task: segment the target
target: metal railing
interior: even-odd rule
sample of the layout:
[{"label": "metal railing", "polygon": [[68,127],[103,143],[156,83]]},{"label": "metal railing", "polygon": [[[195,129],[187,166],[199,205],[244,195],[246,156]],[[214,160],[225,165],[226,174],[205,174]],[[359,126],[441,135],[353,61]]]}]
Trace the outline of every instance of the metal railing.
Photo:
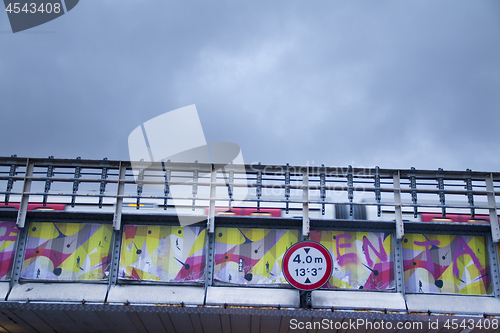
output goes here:
[{"label": "metal railing", "polygon": [[17,220],[18,228],[24,226],[29,203],[39,203],[41,208],[54,203],[65,204],[69,209],[83,212],[96,211],[111,211],[114,215],[113,224],[115,231],[120,229],[122,213],[126,210],[136,209],[138,213],[147,213],[209,216],[208,227],[210,232],[214,231],[213,218],[217,207],[227,207],[228,211],[237,206],[254,208],[257,213],[268,208],[280,208],[283,217],[301,217],[303,221],[303,235],[308,236],[310,219],[331,219],[340,218],[332,213],[332,206],[343,205],[348,208],[343,218],[356,220],[356,206],[373,212],[365,219],[395,221],[397,240],[404,236],[404,220],[418,217],[421,212],[439,212],[444,219],[451,213],[469,214],[473,220],[477,215],[489,216],[492,238],[496,244],[500,239],[498,222],[497,199],[500,194],[500,173],[486,172],[406,169],[354,168],[350,166],[343,168],[307,166],[268,166],[264,165],[220,166],[209,164],[185,164],[165,162],[155,164],[144,169],[132,169],[131,162],[123,161],[40,158],[22,158],[12,157],[0,157],[0,196],[4,197],[4,206],[11,201],[20,203]]}]

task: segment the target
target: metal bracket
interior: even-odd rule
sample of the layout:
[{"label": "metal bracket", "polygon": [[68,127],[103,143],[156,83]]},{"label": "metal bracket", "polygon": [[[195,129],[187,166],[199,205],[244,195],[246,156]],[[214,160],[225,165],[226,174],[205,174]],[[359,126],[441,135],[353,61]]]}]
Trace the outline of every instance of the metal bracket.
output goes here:
[{"label": "metal bracket", "polygon": [[[8,192],[5,195],[5,205],[8,205],[10,194],[11,191],[13,186],[14,180],[13,178],[16,174],[17,163],[15,161],[10,167],[8,183],[7,184],[6,192]],[[11,155],[12,158],[17,158],[17,155]]]},{"label": "metal bracket", "polygon": [[489,253],[490,265],[490,270],[493,292],[496,298],[500,298],[499,267],[499,261],[497,244],[493,243],[489,237],[485,236],[486,240],[486,245]]},{"label": "metal bracket", "polygon": [[442,168],[439,168],[438,171],[437,175],[438,185],[439,191],[438,191],[440,202],[443,207],[442,208],[442,216],[445,217],[446,217],[446,208],[444,207],[445,203],[444,183],[443,177],[444,177]]},{"label": "metal bracket", "polygon": [[396,239],[401,240],[404,236],[404,227],[402,215],[401,195],[400,180],[400,171],[395,171],[393,175],[394,197],[395,212],[396,228]]},{"label": "metal bracket", "polygon": [[192,211],[196,210],[195,209],[195,198],[197,194],[198,190],[198,180],[199,176],[198,161],[195,161],[195,168],[193,171],[193,179],[192,194],[193,198],[192,203]]},{"label": "metal bracket", "polygon": [[[167,205],[168,197],[170,193],[170,192],[171,170],[169,166],[166,167],[164,162],[162,162],[163,169],[164,173],[165,180],[164,199],[164,210],[168,209],[167,208]],[[167,166],[170,162],[170,160],[169,160],[166,162]]]},{"label": "metal bracket", "polygon": [[21,227],[23,228],[19,228],[19,232],[16,244],[16,248],[13,266],[12,271],[12,275],[10,283],[11,290],[14,285],[19,284],[19,281],[22,270],[23,263],[24,261],[24,257],[26,246],[28,232],[28,228]]},{"label": "metal bracket", "polygon": [[229,210],[231,210],[231,205],[233,200],[233,195],[234,177],[234,170],[230,170],[229,173],[229,178],[227,187],[228,187],[229,206]]},{"label": "metal bracket", "polygon": [[402,243],[401,239],[395,238],[394,241],[394,251],[395,259],[394,257],[395,264],[394,266],[395,272],[396,292],[404,294],[405,293],[404,282],[404,275],[403,256]]},{"label": "metal bracket", "polygon": [[466,172],[466,179],[465,177],[466,186],[468,201],[471,211],[471,218],[474,219],[475,217],[474,198],[474,193],[472,184],[471,169],[467,169]]},{"label": "metal bracket", "polygon": [[117,192],[117,196],[115,210],[113,220],[113,229],[118,231],[121,227],[122,210],[123,204],[123,199],[124,189],[125,183],[124,183],[126,175],[126,164],[120,161],[119,170],[118,183]]},{"label": "metal bracket", "polygon": [[413,167],[411,167],[411,171],[408,175],[410,179],[411,195],[412,201],[415,206],[414,207],[414,217],[416,218],[418,214],[417,201],[417,192],[416,181],[415,168]]},{"label": "metal bracket", "polygon": [[309,172],[309,168],[307,167],[303,173],[302,187],[303,197],[303,205],[302,209],[303,211],[302,236],[305,238],[309,236],[310,227],[309,212],[309,183],[308,178]]},{"label": "metal bracket", "polygon": [[[52,162],[48,165],[47,170],[46,177],[48,178],[45,183],[44,193],[43,198],[43,206],[45,207],[47,203],[48,192],[49,192],[51,186],[51,182],[52,182],[50,178],[53,177],[54,171],[54,167]],[[55,158],[52,156],[48,156],[49,160]]]},{"label": "metal bracket", "polygon": [[26,168],[22,194],[16,224],[18,228],[24,228],[26,217],[29,200],[29,194],[31,190],[32,179],[34,168],[34,162],[28,158]]},{"label": "metal bracket", "polygon": [[[259,213],[260,209],[260,203],[262,192],[262,171],[259,169],[257,172],[256,186],[257,186],[256,190],[257,202],[257,210]],[[260,163],[259,164],[260,166]]]},{"label": "metal bracket", "polygon": [[[81,176],[81,166],[79,165],[75,167],[75,171],[73,185],[73,192],[71,203],[71,207],[74,207],[76,202],[76,194],[78,190],[79,186],[79,180],[78,180]],[[81,161],[81,157],[77,157],[76,159]]]},{"label": "metal bracket", "polygon": [[289,210],[290,192],[290,170],[288,162],[286,165],[285,178],[285,191],[286,209],[286,214],[289,214]]},{"label": "metal bracket", "polygon": [[[99,206],[99,208],[102,208],[103,198],[105,192],[106,182],[107,177],[108,169],[107,167],[103,167],[102,169],[100,187]],[[108,158],[104,158],[103,161],[106,161],[107,159]]]},{"label": "metal bracket", "polygon": [[[143,186],[144,174],[145,170],[142,168],[140,168],[138,177],[137,178],[137,197],[138,195],[136,202],[136,209],[139,209],[140,207],[140,198],[143,190]],[[142,158],[141,161],[143,161]]]},{"label": "metal bracket", "polygon": [[376,166],[375,169],[375,180],[374,184],[375,188],[375,198],[377,202],[377,216],[380,217],[381,215],[381,204],[380,206],[381,198],[380,178],[380,170],[378,166]]},{"label": "metal bracket", "polygon": [[354,189],[353,184],[353,170],[351,165],[349,165],[348,170],[347,180],[348,192],[348,197],[349,201],[351,204],[349,205],[350,219],[354,218],[353,217],[353,204],[352,206],[353,198],[353,193]]},{"label": "metal bracket", "polygon": [[322,164],[320,170],[320,195],[322,202],[322,215],[325,215],[325,210],[326,190],[326,180],[325,169],[324,164]]},{"label": "metal bracket", "polygon": [[305,309],[309,309],[312,308],[312,295],[311,291],[302,291],[301,289],[300,294],[300,302],[301,308]]},{"label": "metal bracket", "polygon": [[488,200],[488,204],[490,220],[492,239],[494,243],[498,243],[500,240],[500,236],[499,223],[497,213],[493,180],[493,174],[491,173],[486,175],[485,179],[486,183],[487,196]]}]

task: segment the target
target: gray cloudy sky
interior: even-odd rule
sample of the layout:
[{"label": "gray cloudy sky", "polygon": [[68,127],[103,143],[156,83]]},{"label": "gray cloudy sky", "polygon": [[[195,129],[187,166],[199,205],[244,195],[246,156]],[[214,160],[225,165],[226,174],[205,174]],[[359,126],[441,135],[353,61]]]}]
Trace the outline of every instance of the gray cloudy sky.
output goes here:
[{"label": "gray cloudy sky", "polygon": [[366,167],[378,165],[387,168],[466,169],[500,171],[500,2],[496,0],[464,1],[331,1],[155,0],[82,0],[72,11],[53,21],[26,31],[12,34],[5,11],[0,14],[0,156],[36,157],[128,159],[127,138],[131,131],[144,122],[165,112],[195,103],[208,141],[227,141],[239,144],[247,163],[260,161],[265,164],[305,164]]}]

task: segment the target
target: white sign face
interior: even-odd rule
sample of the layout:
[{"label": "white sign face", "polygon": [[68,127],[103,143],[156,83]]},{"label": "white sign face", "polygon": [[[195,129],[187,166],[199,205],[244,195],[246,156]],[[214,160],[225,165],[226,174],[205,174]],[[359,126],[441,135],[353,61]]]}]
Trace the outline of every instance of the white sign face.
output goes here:
[{"label": "white sign face", "polygon": [[303,290],[311,290],[318,289],[326,283],[330,277],[332,272],[332,259],[327,249],[319,243],[308,241],[295,243],[286,253],[283,260],[283,271],[286,279],[295,288]]}]

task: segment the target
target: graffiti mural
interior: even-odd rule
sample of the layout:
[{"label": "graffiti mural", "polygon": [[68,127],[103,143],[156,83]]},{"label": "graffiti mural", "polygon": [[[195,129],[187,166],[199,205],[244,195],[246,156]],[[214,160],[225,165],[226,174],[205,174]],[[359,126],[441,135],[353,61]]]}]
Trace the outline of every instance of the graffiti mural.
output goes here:
[{"label": "graffiti mural", "polygon": [[405,234],[403,241],[403,250],[405,285],[406,293],[441,293],[477,295],[492,294],[489,260],[484,236],[475,236],[439,235],[422,234]]},{"label": "graffiti mural", "polygon": [[0,221],[0,281],[6,280],[10,279],[12,270],[15,253],[15,244],[18,236],[19,230],[16,226],[16,223],[12,221]]},{"label": "graffiti mural", "polygon": [[215,257],[214,280],[221,282],[233,284],[244,285],[288,284],[282,272],[282,259],[287,249],[298,241],[298,230],[272,229],[242,228],[216,228],[215,235]]},{"label": "graffiti mural", "polygon": [[201,227],[192,227],[149,225],[124,225],[123,233],[119,272],[119,278],[125,280],[140,280],[170,282],[190,282],[199,283],[204,282],[206,258],[206,229]]},{"label": "graffiti mural", "polygon": [[368,232],[351,232],[339,231],[311,230],[309,239],[320,243],[329,250],[333,260],[333,269],[332,276],[323,288],[330,289],[357,289],[380,290],[395,290],[394,269],[394,255],[392,233]]},{"label": "graffiti mural", "polygon": [[60,223],[34,222],[30,224],[21,278],[28,279],[55,280],[98,280],[107,279],[111,257],[112,226],[105,224]]}]

